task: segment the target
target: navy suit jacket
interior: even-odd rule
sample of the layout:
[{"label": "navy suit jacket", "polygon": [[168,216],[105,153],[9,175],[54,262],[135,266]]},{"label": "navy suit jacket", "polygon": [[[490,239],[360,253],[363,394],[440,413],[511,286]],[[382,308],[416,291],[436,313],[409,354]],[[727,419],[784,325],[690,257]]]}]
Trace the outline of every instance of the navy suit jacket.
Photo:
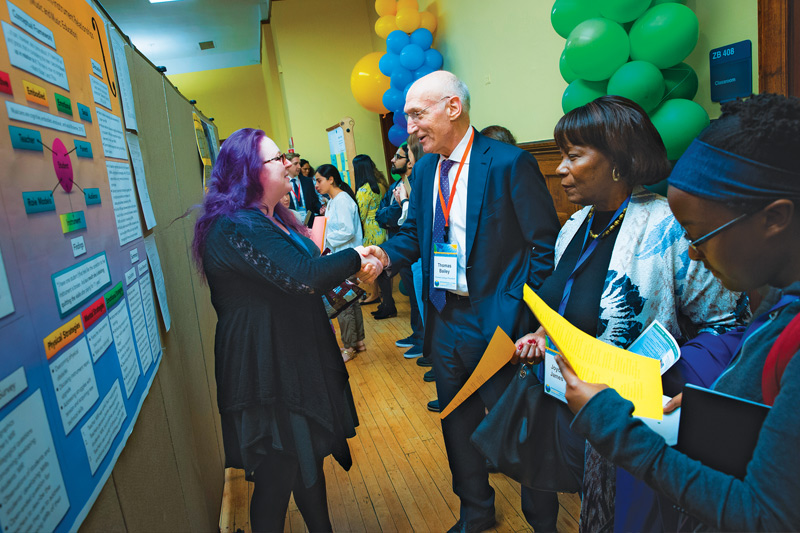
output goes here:
[{"label": "navy suit jacket", "polygon": [[[467,280],[470,302],[479,319],[481,329],[488,343],[498,325],[513,339],[528,332],[532,322],[532,315],[523,301],[523,288],[526,283],[537,289],[553,269],[555,240],[559,231],[559,224],[553,202],[535,158],[519,148],[487,138],[476,131],[469,162],[466,236]],[[394,269],[422,258],[423,301],[428,302],[431,268],[434,182],[439,155],[429,154],[419,160],[413,170],[415,187],[409,203],[409,216],[398,233],[381,246],[387,253]],[[426,328],[426,346],[429,342],[429,328]],[[438,312],[431,306],[426,306],[429,312]]]},{"label": "navy suit jacket", "polygon": [[[320,210],[321,206],[314,184],[314,178],[306,177],[301,174],[298,177],[301,186],[306,209],[311,212],[318,215]],[[290,194],[291,200],[290,209],[297,210],[293,192]]]}]

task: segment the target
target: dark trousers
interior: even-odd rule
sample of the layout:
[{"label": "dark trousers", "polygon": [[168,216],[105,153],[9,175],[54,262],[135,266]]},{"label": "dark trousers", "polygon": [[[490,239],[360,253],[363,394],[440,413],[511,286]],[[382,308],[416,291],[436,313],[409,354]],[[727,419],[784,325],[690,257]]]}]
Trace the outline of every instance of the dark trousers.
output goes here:
[{"label": "dark trousers", "polygon": [[[461,502],[460,519],[465,522],[481,521],[494,513],[494,491],[489,484],[485,459],[468,440],[485,415],[484,407],[493,407],[510,381],[514,369],[509,364],[494,376],[447,417],[441,423],[450,468],[453,478],[453,489]],[[436,378],[436,387],[440,404],[444,409],[462,387],[477,365],[488,344],[479,329],[477,316],[472,309],[468,299],[449,298],[441,314],[431,307],[428,313],[427,327],[431,328],[431,355]]]},{"label": "dark trousers", "polygon": [[295,502],[310,532],[331,532],[332,528],[328,514],[326,488],[322,460],[318,465],[319,476],[316,483],[308,488],[304,486],[296,457],[271,449],[267,456],[255,472],[254,488],[250,506],[250,519],[253,532],[283,532],[290,496],[294,494]]},{"label": "dark trousers", "polygon": [[412,330],[412,336],[415,346],[421,348],[423,344],[424,336],[423,324],[414,286],[412,271],[411,266],[407,266],[400,269],[399,274],[410,299],[410,323]]},{"label": "dark trousers", "polygon": [[392,292],[393,292],[393,286],[392,279],[387,274],[383,273],[377,278],[376,282],[380,290],[381,296],[381,302],[380,307],[389,311],[395,310],[395,304]]}]

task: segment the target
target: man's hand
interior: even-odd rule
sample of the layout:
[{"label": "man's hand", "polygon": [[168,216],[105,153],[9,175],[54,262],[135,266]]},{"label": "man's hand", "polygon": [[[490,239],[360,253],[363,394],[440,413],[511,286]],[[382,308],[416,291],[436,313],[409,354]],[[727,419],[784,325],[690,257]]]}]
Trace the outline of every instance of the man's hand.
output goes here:
[{"label": "man's hand", "polygon": [[566,397],[570,409],[573,413],[577,413],[592,397],[602,390],[609,387],[604,384],[587,383],[579,378],[570,364],[561,354],[556,354],[555,359],[566,382]]},{"label": "man's hand", "polygon": [[381,263],[383,268],[389,267],[389,258],[385,251],[378,246],[372,245],[363,249],[362,255],[367,256],[372,256],[376,258]]},{"label": "man's hand", "polygon": [[[361,281],[368,283],[372,283],[380,274],[383,270],[384,266],[380,259],[370,253],[363,246],[355,247],[361,258],[361,269],[358,276]],[[370,248],[380,248],[372,246]]]},{"label": "man's hand", "polygon": [[402,200],[407,199],[408,197],[405,187],[402,183],[401,185],[396,186],[394,190],[394,197],[398,204],[402,204]]},{"label": "man's hand", "polygon": [[517,349],[512,357],[511,362],[516,365],[517,362],[535,364],[541,363],[544,359],[546,344],[544,329],[541,326],[536,332],[530,333],[519,339],[515,343]]}]

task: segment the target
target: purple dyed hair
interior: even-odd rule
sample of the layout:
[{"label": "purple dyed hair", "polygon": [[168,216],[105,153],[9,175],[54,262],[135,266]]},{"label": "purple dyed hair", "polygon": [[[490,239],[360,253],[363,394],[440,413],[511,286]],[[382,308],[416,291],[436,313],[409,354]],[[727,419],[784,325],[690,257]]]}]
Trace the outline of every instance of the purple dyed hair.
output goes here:
[{"label": "purple dyed hair", "polygon": [[[192,252],[198,270],[204,276],[203,261],[207,237],[212,226],[218,217],[225,216],[235,219],[239,210],[261,207],[264,191],[260,177],[264,163],[259,153],[260,142],[267,136],[262,130],[243,128],[230,135],[222,145],[208,184],[208,191],[202,203],[202,213],[196,221]],[[291,230],[305,236],[309,235],[308,229],[299,223],[291,211],[278,202],[274,209],[274,214]]]}]

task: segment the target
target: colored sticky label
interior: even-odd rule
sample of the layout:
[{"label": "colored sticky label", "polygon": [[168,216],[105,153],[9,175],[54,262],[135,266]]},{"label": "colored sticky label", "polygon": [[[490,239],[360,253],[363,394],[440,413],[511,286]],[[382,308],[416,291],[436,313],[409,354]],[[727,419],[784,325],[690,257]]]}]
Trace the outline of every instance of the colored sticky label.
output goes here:
[{"label": "colored sticky label", "polygon": [[121,281],[109,291],[104,296],[107,308],[111,308],[122,299],[124,295],[123,284]]},{"label": "colored sticky label", "polygon": [[30,82],[23,80],[23,84],[27,100],[31,102],[45,106],[48,106],[46,90],[42,87]]},{"label": "colored sticky label", "polygon": [[86,228],[86,223],[83,211],[78,211],[59,215],[63,233],[65,234],[82,229]]},{"label": "colored sticky label", "polygon": [[78,337],[83,331],[80,315],[76,315],[73,319],[62,325],[49,335],[43,339],[45,351],[48,360],[57,354],[60,350]]},{"label": "colored sticky label", "polygon": [[93,154],[92,150],[91,143],[83,141],[76,140],[74,140],[75,150],[77,157],[88,158],[93,158]]},{"label": "colored sticky label", "polygon": [[83,320],[84,328],[87,329],[99,320],[106,312],[106,303],[104,297],[101,297],[80,314]]},{"label": "colored sticky label", "polygon": [[99,188],[88,188],[84,189],[85,201],[87,205],[93,205],[101,203],[101,196],[100,198]]},{"label": "colored sticky label", "polygon": [[71,100],[65,96],[57,93],[53,93],[58,111],[72,116],[73,112],[71,102]]},{"label": "colored sticky label", "polygon": [[92,117],[90,108],[80,103],[76,103],[76,107],[77,105],[79,117],[83,120],[87,122],[92,123]]},{"label": "colored sticky label", "polygon": [[23,192],[22,196],[25,207],[26,213],[30,214],[55,210],[54,199],[51,191],[32,191],[30,192]]},{"label": "colored sticky label", "polygon": [[39,131],[13,126],[9,126],[10,137],[13,148],[36,151],[43,151],[43,146],[41,140],[41,135]]},{"label": "colored sticky label", "polygon": [[3,71],[0,71],[0,92],[8,94],[13,95],[13,91],[11,86],[9,74]]}]

